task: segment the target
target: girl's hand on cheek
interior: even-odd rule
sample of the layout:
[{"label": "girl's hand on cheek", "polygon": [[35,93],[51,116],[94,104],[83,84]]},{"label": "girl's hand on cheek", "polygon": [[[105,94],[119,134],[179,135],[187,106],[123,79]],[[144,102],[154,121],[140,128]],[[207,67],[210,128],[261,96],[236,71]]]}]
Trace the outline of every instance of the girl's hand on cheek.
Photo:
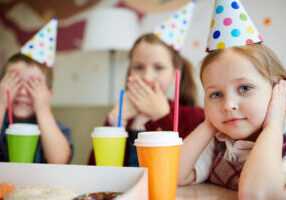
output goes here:
[{"label": "girl's hand on cheek", "polygon": [[9,70],[11,71],[7,71],[7,72],[3,78],[0,83],[0,103],[5,105],[6,108],[7,106],[6,99],[6,91],[8,90],[10,91],[10,95],[11,101],[12,103],[14,98],[15,98],[16,94],[20,88],[23,84],[20,73],[18,70]]},{"label": "girl's hand on cheek", "polygon": [[207,115],[207,113],[205,113],[205,119],[203,123],[204,123],[204,124],[211,133],[215,136],[215,134],[219,132],[219,130],[217,130],[213,124],[212,124]]},{"label": "girl's hand on cheek", "polygon": [[269,104],[268,109],[263,126],[264,128],[268,126],[271,126],[275,128],[282,129],[282,133],[284,129],[285,116],[286,106],[286,81],[284,80],[280,80],[274,87],[272,91],[272,96]]},{"label": "girl's hand on cheek", "polygon": [[30,95],[32,96],[33,100],[34,108],[36,113],[40,111],[42,109],[48,109],[50,108],[51,94],[51,93],[48,88],[45,81],[43,80],[44,79],[31,77],[26,83],[25,85]]},{"label": "girl's hand on cheek", "polygon": [[137,77],[130,77],[128,80],[128,85],[127,83],[129,94],[129,96],[131,101],[136,107],[139,112],[151,118],[151,120],[155,121],[161,118],[166,115],[170,112],[170,109],[167,98],[163,93],[158,83],[154,83],[154,89],[153,89],[139,78]]}]

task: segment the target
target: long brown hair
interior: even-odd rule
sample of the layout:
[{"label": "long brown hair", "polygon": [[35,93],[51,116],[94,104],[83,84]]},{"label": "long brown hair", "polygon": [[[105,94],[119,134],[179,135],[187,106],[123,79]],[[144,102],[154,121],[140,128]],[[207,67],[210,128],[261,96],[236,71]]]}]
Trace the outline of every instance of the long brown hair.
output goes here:
[{"label": "long brown hair", "polygon": [[286,72],[281,63],[277,57],[274,52],[264,45],[262,44],[250,44],[252,45],[247,45],[243,46],[217,50],[209,53],[204,59],[202,62],[200,73],[200,78],[202,82],[202,76],[204,71],[207,66],[222,55],[227,51],[232,51],[240,54],[250,59],[253,64],[261,75],[271,82],[274,85],[280,81],[278,80],[284,79],[285,81],[286,77]]},{"label": "long brown hair", "polygon": [[[197,102],[197,90],[194,77],[194,70],[192,65],[187,59],[182,57],[179,53],[159,39],[158,37],[153,34],[150,33],[148,34],[143,35],[137,39],[129,53],[129,59],[132,60],[133,53],[136,46],[140,44],[141,42],[145,42],[153,44],[158,44],[163,46],[169,51],[171,56],[174,69],[180,69],[182,74],[180,82],[180,99],[179,101],[180,105],[194,106]],[[130,65],[129,67],[127,77],[130,75]]]}]

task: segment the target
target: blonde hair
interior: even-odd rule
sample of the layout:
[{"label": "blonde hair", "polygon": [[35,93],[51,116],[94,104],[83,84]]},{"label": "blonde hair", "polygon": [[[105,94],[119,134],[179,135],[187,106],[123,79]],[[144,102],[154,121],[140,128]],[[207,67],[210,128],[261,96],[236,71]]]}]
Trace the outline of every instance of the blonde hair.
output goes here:
[{"label": "blonde hair", "polygon": [[44,74],[46,78],[46,83],[49,89],[52,89],[53,77],[53,71],[52,69],[47,67],[24,55],[19,53],[17,53],[10,57],[4,65],[4,66],[1,72],[0,80],[2,80],[2,79],[6,73],[8,68],[9,68],[10,64],[19,62],[23,62],[27,64],[29,65],[27,66],[33,65],[37,66]]},{"label": "blonde hair", "polygon": [[281,63],[277,57],[274,52],[264,45],[262,44],[250,44],[252,45],[247,45],[243,46],[217,50],[211,52],[203,59],[200,72],[200,78],[202,82],[202,75],[206,67],[216,59],[223,55],[226,51],[230,51],[241,54],[242,55],[250,59],[253,64],[261,75],[271,82],[274,85],[280,81],[278,80],[284,79],[285,81],[286,77],[286,72]]},{"label": "blonde hair", "polygon": [[[196,105],[197,101],[197,90],[194,77],[194,70],[192,64],[186,59],[182,57],[179,53],[159,39],[158,37],[151,33],[140,36],[137,40],[133,46],[129,53],[129,59],[132,60],[133,53],[136,46],[143,42],[146,42],[152,44],[158,44],[164,46],[168,51],[170,53],[174,69],[180,69],[182,74],[180,82],[180,105],[185,105],[192,106]],[[130,65],[129,67],[127,77],[130,75]]]}]

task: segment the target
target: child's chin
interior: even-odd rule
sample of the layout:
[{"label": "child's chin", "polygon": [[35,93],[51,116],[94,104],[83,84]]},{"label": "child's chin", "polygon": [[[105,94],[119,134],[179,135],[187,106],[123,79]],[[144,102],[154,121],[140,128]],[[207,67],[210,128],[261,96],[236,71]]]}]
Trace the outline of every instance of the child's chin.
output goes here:
[{"label": "child's chin", "polygon": [[13,112],[13,115],[16,119],[23,120],[31,118],[33,115],[34,117],[34,111],[32,110],[19,110],[15,109]]}]

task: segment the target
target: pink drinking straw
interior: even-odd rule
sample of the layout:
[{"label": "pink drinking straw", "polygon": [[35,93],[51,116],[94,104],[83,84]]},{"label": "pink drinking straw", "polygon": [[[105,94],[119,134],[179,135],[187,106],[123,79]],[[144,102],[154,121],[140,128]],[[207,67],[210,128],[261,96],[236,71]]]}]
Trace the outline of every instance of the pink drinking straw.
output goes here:
[{"label": "pink drinking straw", "polygon": [[178,130],[178,121],[179,115],[178,117],[179,107],[179,98],[180,82],[180,70],[176,70],[176,74],[175,87],[175,91],[174,108],[174,122],[173,126],[174,132],[177,132]]},{"label": "pink drinking straw", "polygon": [[6,91],[7,101],[8,110],[9,124],[12,125],[13,124],[12,111],[10,97],[10,91],[8,90]]}]

